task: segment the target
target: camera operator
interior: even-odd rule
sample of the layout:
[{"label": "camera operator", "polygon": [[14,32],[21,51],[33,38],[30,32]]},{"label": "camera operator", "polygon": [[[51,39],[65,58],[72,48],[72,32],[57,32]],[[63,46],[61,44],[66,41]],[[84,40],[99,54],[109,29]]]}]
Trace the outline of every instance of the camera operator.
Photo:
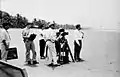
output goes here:
[{"label": "camera operator", "polygon": [[69,47],[67,39],[64,37],[69,34],[68,33],[67,31],[66,33],[64,29],[60,29],[58,33],[57,31],[57,39],[56,43],[57,41],[56,48],[57,52],[58,50],[59,59],[58,57],[58,62],[62,63],[60,62],[64,63],[68,63],[69,62],[68,51],[70,51],[68,47]]}]

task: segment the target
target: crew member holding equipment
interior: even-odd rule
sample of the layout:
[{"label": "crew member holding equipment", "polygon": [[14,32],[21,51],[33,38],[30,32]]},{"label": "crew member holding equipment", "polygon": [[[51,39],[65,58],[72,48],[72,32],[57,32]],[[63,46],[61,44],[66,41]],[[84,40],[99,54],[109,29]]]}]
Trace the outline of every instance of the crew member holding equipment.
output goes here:
[{"label": "crew member holding equipment", "polygon": [[[26,49],[26,55],[25,53],[26,57],[26,62],[29,64],[37,64],[38,63],[36,59],[36,55],[35,46],[33,40],[34,40],[36,36],[33,32],[32,34],[32,30],[30,29],[33,24],[32,23],[28,23],[26,27],[26,29],[25,27],[23,31],[22,32],[23,41],[24,41]],[[31,60],[30,57],[30,50],[31,50],[33,55]]]}]

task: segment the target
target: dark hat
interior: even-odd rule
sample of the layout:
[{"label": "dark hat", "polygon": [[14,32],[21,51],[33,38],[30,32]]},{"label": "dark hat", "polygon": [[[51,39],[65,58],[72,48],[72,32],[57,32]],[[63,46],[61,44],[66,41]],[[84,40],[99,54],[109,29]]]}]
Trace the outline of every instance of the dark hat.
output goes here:
[{"label": "dark hat", "polygon": [[64,32],[66,31],[62,28],[63,29],[59,29],[59,32]]},{"label": "dark hat", "polygon": [[79,27],[81,28],[81,25],[79,23],[78,25],[77,23],[76,28],[80,28]]}]

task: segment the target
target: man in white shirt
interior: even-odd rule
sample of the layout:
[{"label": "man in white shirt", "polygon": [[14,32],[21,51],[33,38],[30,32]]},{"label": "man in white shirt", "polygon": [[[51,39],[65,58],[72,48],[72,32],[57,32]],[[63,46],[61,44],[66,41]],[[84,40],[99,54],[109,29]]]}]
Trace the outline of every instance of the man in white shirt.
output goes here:
[{"label": "man in white shirt", "polygon": [[82,41],[84,34],[81,30],[81,25],[79,24],[76,25],[76,30],[74,32],[75,37],[73,38],[75,38],[74,41],[74,58],[76,62],[79,62],[84,61],[81,57],[80,59],[80,54],[82,46]]},{"label": "man in white shirt", "polygon": [[9,28],[10,24],[8,23],[3,23],[3,29],[1,29],[0,38],[0,42],[1,56],[1,60],[6,61],[7,61],[7,57],[8,51],[7,50],[9,47],[11,39],[8,31],[7,31]]},{"label": "man in white shirt", "polygon": [[[2,39],[2,38],[1,34],[2,36],[1,31],[2,27],[1,29],[2,25],[0,25],[0,43]],[[0,61],[1,59],[1,44],[0,46]]]},{"label": "man in white shirt", "polygon": [[[2,33],[1,35],[2,30],[1,32],[2,29],[0,24],[0,43],[2,39],[2,35],[1,37]],[[0,53],[1,53],[1,46],[0,48]],[[0,54],[0,58],[1,58],[1,54]]]},{"label": "man in white shirt", "polygon": [[50,64],[55,65],[59,65],[57,62],[57,54],[55,46],[56,34],[56,32],[52,29],[54,28],[54,24],[50,24],[49,27],[46,32],[46,38],[45,36],[46,43],[46,47],[48,47],[48,51],[49,55],[48,53],[48,59],[50,63],[49,65],[52,65]]},{"label": "man in white shirt", "polygon": [[[29,40],[31,39],[29,38],[31,34],[33,34],[32,30],[30,29],[32,25],[32,23],[28,23],[26,27],[26,29],[25,27],[23,31],[22,32],[22,37],[23,37],[26,49],[26,55],[25,53],[26,57],[26,62],[29,64],[33,64],[31,63],[32,61],[34,65],[35,64],[39,63],[36,61],[36,55],[35,46],[33,40]],[[31,50],[33,55],[31,60],[30,57],[30,50]]]}]

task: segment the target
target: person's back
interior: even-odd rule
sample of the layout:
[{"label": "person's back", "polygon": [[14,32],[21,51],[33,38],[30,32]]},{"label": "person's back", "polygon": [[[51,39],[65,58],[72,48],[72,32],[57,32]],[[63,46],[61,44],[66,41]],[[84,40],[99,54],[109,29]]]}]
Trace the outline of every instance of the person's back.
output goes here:
[{"label": "person's back", "polygon": [[51,66],[51,64],[55,65],[59,65],[57,62],[57,55],[55,47],[56,34],[53,29],[54,25],[55,24],[51,24],[50,26],[49,24],[49,29],[47,29],[46,34],[47,34],[46,37],[46,47],[48,47],[49,53],[49,60]]},{"label": "person's back", "polygon": [[3,29],[1,31],[1,38],[2,40],[6,40],[6,43],[9,43],[11,39],[10,40],[10,36],[7,30]]},{"label": "person's back", "polygon": [[[2,42],[1,31],[1,27],[0,30],[0,44]],[[0,51],[1,49],[1,44],[0,46]]]},{"label": "person's back", "polygon": [[7,31],[9,28],[10,24],[8,23],[3,23],[3,29],[1,31],[0,36],[0,40],[1,54],[1,58],[3,61],[7,61],[7,53],[8,55],[7,50],[9,47],[11,38],[10,40],[10,36],[8,31]]},{"label": "person's back", "polygon": [[54,30],[50,28],[46,30],[45,37],[46,41],[49,40],[53,42],[54,42],[56,38],[56,34]]}]

